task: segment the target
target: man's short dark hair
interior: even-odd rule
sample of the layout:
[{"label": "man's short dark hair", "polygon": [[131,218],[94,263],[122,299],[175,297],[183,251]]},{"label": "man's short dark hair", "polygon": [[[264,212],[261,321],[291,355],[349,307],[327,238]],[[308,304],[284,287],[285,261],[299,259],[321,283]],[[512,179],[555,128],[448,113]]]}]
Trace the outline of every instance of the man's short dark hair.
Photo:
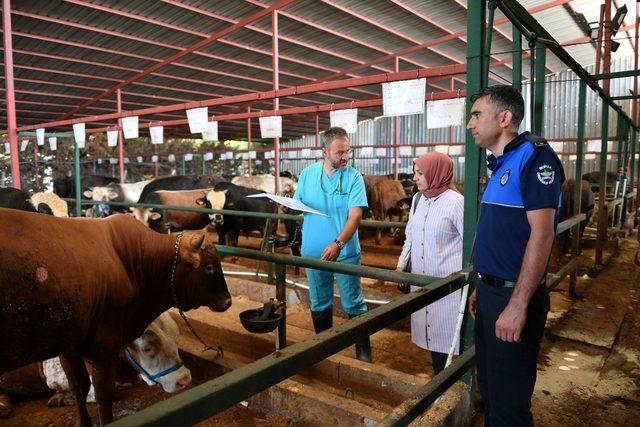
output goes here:
[{"label": "man's short dark hair", "polygon": [[499,111],[509,110],[513,115],[512,121],[517,128],[519,126],[524,117],[524,100],[519,90],[512,86],[508,85],[494,85],[482,89],[471,97],[471,103],[483,97],[488,96],[489,98],[489,103],[494,104]]},{"label": "man's short dark hair", "polygon": [[321,144],[323,148],[327,148],[335,139],[340,138],[344,138],[348,139],[348,135],[345,129],[338,127],[332,127],[321,134]]}]

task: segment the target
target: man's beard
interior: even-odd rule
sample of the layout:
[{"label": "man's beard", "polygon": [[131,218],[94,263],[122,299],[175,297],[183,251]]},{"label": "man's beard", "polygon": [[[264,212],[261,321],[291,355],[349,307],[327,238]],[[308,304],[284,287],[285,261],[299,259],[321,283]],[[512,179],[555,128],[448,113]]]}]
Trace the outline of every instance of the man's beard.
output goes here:
[{"label": "man's beard", "polygon": [[346,161],[343,165],[342,160],[337,161],[339,162],[334,162],[330,161],[331,167],[334,169],[338,169],[346,165]]}]

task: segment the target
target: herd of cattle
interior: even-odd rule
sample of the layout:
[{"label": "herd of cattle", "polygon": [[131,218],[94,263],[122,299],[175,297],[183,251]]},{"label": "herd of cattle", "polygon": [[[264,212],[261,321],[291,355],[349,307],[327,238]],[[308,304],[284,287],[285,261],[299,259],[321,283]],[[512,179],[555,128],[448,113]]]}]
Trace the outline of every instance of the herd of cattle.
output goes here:
[{"label": "herd of cattle", "polygon": [[[264,192],[275,193],[275,180],[272,175],[225,177],[172,176],[122,185],[111,178],[94,176],[83,178],[82,196],[100,203],[87,211],[87,216],[108,216],[103,219],[70,220],[53,217],[68,217],[67,205],[60,197],[74,197],[74,187],[68,178],[54,181],[54,193],[29,194],[15,189],[0,189],[0,209],[0,223],[6,233],[0,245],[3,255],[0,259],[0,417],[10,415],[11,408],[7,394],[27,395],[56,391],[49,404],[55,405],[76,403],[80,425],[91,425],[85,403],[92,389],[84,362],[91,361],[93,385],[102,424],[111,421],[114,387],[125,359],[148,384],[160,385],[169,393],[190,385],[190,371],[182,365],[177,350],[177,325],[165,311],[174,305],[186,310],[204,305],[216,311],[224,311],[232,304],[215,247],[216,243],[237,245],[239,234],[265,230],[265,219],[194,212],[169,211],[165,219],[156,209],[139,207],[128,209],[109,205],[104,202],[132,202],[165,206],[204,207],[219,210],[276,213],[278,207],[269,201],[245,196]],[[364,176],[371,216],[379,221],[389,218],[407,221],[413,183],[406,177],[401,181],[381,176]],[[571,217],[574,181],[568,180],[563,189],[562,219]],[[595,203],[589,183],[582,181],[581,211],[589,216]],[[299,255],[299,236],[296,221],[285,221],[286,230],[294,241],[294,254]],[[292,195],[296,188],[295,176],[281,178],[282,194]],[[172,231],[185,231],[177,235],[163,234],[165,220]],[[123,211],[130,215],[109,215]],[[130,377],[117,383],[131,383]]]}]

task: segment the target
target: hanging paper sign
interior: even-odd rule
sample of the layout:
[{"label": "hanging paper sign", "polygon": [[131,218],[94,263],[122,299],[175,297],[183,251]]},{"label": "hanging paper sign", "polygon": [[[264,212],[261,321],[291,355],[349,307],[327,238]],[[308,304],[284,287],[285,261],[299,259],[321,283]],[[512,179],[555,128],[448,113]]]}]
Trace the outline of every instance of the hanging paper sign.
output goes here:
[{"label": "hanging paper sign", "polygon": [[249,151],[249,158],[252,159],[256,159],[257,155],[256,151]]},{"label": "hanging paper sign", "polygon": [[593,140],[595,141],[588,141],[587,148],[588,146],[587,151],[594,152],[600,152],[602,148],[602,144],[601,141],[597,140]]},{"label": "hanging paper sign", "polygon": [[137,162],[139,163],[143,163],[144,160],[142,156],[137,156]]},{"label": "hanging paper sign", "polygon": [[200,107],[202,108],[197,108],[186,110],[187,117],[190,130],[190,133],[198,133],[207,131],[208,107]]},{"label": "hanging paper sign", "polygon": [[48,140],[50,147],[50,148],[52,151],[56,151],[57,149],[57,137],[49,137]]},{"label": "hanging paper sign", "polygon": [[220,156],[220,160],[224,160],[228,159],[226,157],[226,153],[222,153]]},{"label": "hanging paper sign", "polygon": [[85,128],[85,123],[75,123],[73,125],[74,139],[78,146],[78,148],[84,148],[86,139]]},{"label": "hanging paper sign", "polygon": [[128,164],[130,161],[128,157],[124,157],[124,164]]},{"label": "hanging paper sign", "polygon": [[449,148],[449,146],[445,145],[437,145],[434,147],[434,151],[444,154],[448,154]]},{"label": "hanging paper sign", "polygon": [[428,151],[428,147],[416,147],[416,149],[415,153],[417,157],[427,153]]},{"label": "hanging paper sign", "polygon": [[226,153],[226,158],[229,160],[233,160],[234,157],[233,152],[229,151],[227,152]]},{"label": "hanging paper sign", "polygon": [[189,153],[188,153],[184,155],[184,160],[187,161],[192,161],[193,159],[193,154]]},{"label": "hanging paper sign", "polygon": [[461,156],[463,151],[463,146],[450,146],[448,151],[448,155],[451,156]]},{"label": "hanging paper sign", "polygon": [[244,160],[248,160],[249,158],[249,154],[245,152],[246,153],[242,153],[242,159]]},{"label": "hanging paper sign", "polygon": [[405,157],[412,156],[412,147],[408,147],[402,146],[400,147],[399,148],[399,155]]},{"label": "hanging paper sign", "polygon": [[213,153],[205,153],[203,157],[204,162],[205,161],[209,161],[213,159]]},{"label": "hanging paper sign", "polygon": [[117,146],[118,134],[118,130],[114,130],[110,131],[107,131],[107,142],[109,147],[113,147]]},{"label": "hanging paper sign", "polygon": [[114,165],[118,163],[118,160],[115,158],[110,158],[109,160],[110,164]]},{"label": "hanging paper sign", "polygon": [[171,162],[175,162],[175,155],[171,154],[169,154],[168,157],[168,161]]},{"label": "hanging paper sign", "polygon": [[218,123],[217,121],[213,121],[211,122],[207,122],[205,131],[202,132],[202,136],[204,141],[218,141]]},{"label": "hanging paper sign", "polygon": [[311,150],[309,149],[303,149],[302,151],[301,149],[301,154],[302,158],[307,159],[311,157]]},{"label": "hanging paper sign", "polygon": [[5,143],[4,145],[5,149],[5,153],[9,153],[10,151],[10,143]]},{"label": "hanging paper sign", "polygon": [[562,142],[549,142],[549,144],[553,150],[557,153],[562,153],[564,150],[564,143]]},{"label": "hanging paper sign", "polygon": [[98,158],[97,160],[97,164],[100,165],[103,163],[103,159],[102,158]]},{"label": "hanging paper sign", "polygon": [[348,133],[357,133],[357,119],[358,109],[345,109],[341,110],[330,111],[330,123],[331,127],[340,127],[344,129]]},{"label": "hanging paper sign", "polygon": [[261,132],[261,138],[277,138],[282,136],[282,116],[270,116],[268,117],[259,117],[259,120]]},{"label": "hanging paper sign", "polygon": [[40,145],[44,145],[45,128],[37,128],[36,131],[37,144]]},{"label": "hanging paper sign", "polygon": [[158,156],[156,155],[152,155],[152,162],[156,162],[157,164],[158,160]]},{"label": "hanging paper sign", "polygon": [[373,147],[363,147],[362,149],[361,147],[360,154],[363,156],[372,156],[374,151],[373,152]]},{"label": "hanging paper sign", "polygon": [[29,140],[22,140],[21,143],[20,151],[22,152],[26,150],[27,146],[28,146]]},{"label": "hanging paper sign", "polygon": [[384,116],[398,116],[423,113],[425,104],[426,78],[392,82],[382,84],[383,94],[383,112]]},{"label": "hanging paper sign", "polygon": [[375,152],[376,157],[382,157],[386,156],[387,150],[386,152],[386,148],[377,148],[376,147]]},{"label": "hanging paper sign", "polygon": [[122,127],[124,138],[126,139],[139,138],[139,116],[130,116],[128,117],[122,117]]},{"label": "hanging paper sign", "polygon": [[612,155],[607,155],[607,160],[610,160],[614,157]]},{"label": "hanging paper sign", "polygon": [[154,126],[149,128],[151,139],[152,144],[159,145],[159,144],[163,144],[163,126]]},{"label": "hanging paper sign", "polygon": [[450,99],[431,101],[427,101],[427,128],[430,129],[453,126],[458,126],[463,123],[465,115],[465,98],[453,98],[455,99]]}]

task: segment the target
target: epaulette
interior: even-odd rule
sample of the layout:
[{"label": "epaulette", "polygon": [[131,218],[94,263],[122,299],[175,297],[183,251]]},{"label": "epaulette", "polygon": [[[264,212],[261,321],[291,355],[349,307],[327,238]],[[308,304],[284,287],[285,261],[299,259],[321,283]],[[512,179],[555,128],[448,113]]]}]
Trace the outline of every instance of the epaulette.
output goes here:
[{"label": "epaulette", "polygon": [[527,139],[533,144],[535,148],[539,148],[548,146],[549,145],[548,141],[544,138],[540,136],[532,134],[530,134]]}]

